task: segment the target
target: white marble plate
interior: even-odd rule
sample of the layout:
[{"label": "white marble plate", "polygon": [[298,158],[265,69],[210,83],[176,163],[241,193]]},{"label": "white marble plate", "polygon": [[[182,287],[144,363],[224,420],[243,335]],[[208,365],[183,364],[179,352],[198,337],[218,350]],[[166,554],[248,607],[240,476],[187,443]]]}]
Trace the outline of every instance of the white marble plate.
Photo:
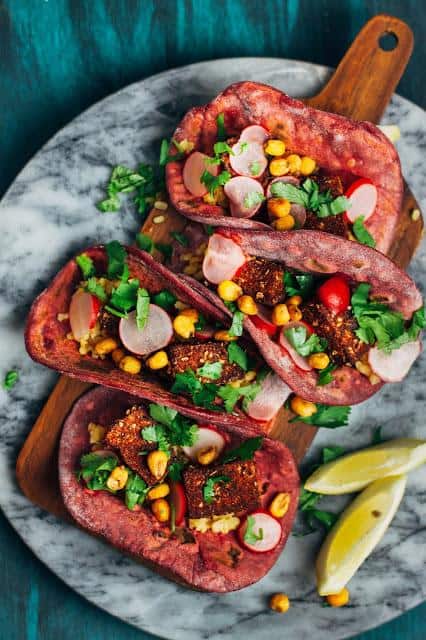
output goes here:
[{"label": "white marble plate", "polygon": [[[303,538],[292,537],[274,569],[261,582],[241,592],[220,596],[191,592],[165,580],[88,535],[32,506],[19,492],[13,471],[17,454],[57,376],[32,362],[24,351],[23,326],[31,301],[69,256],[92,242],[116,239],[131,241],[139,225],[130,205],[123,213],[102,215],[94,208],[112,166],[120,162],[134,165],[141,160],[155,161],[160,138],[171,134],[182,113],[191,105],[205,102],[231,82],[246,79],[263,80],[297,97],[316,93],[330,74],[326,68],[288,60],[248,58],[207,62],[169,71],[135,84],[98,103],[64,128],[25,167],[5,196],[1,205],[0,270],[1,287],[0,346],[1,375],[14,366],[20,370],[20,381],[10,394],[0,390],[0,464],[3,471],[0,486],[0,504],[17,532],[40,559],[75,590],[105,610],[142,629],[176,640],[223,639],[240,637],[259,640],[279,640],[285,635],[302,640],[315,634],[316,640],[343,638],[380,624],[419,603],[426,596],[425,563],[426,469],[411,477],[403,504],[382,543],[350,583],[351,605],[341,610],[324,609],[314,591],[313,560],[320,539],[317,533]],[[350,428],[333,431],[322,430],[312,450],[312,457],[326,442],[356,447],[369,443],[372,427],[381,423],[387,436],[404,434],[426,437],[424,418],[426,357],[422,357],[403,384],[386,389],[353,412]],[[421,147],[425,134],[425,114],[411,102],[395,96],[383,121],[400,125],[403,139],[398,143],[405,175],[419,200],[425,205],[426,187]],[[293,603],[290,611],[284,618],[267,610],[267,596],[276,591],[287,591]],[[424,246],[412,263],[411,270],[420,284],[425,282],[426,254]]]}]

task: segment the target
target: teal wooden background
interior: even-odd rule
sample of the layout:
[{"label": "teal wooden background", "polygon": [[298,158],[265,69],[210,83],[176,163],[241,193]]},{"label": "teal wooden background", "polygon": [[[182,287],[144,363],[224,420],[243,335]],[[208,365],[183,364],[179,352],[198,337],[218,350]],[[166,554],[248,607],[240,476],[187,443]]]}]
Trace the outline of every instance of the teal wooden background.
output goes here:
[{"label": "teal wooden background", "polygon": [[[405,19],[414,31],[417,42],[413,57],[398,89],[401,94],[425,107],[426,99],[424,35],[426,31],[426,16],[424,0],[218,0],[8,0],[0,2],[0,196],[23,165],[51,135],[93,102],[129,83],[169,68],[200,60],[249,55],[290,57],[335,66],[365,21],[374,14],[385,12]],[[16,536],[4,517],[0,515],[0,639],[5,640],[143,640],[153,637],[133,629],[87,603],[54,577],[31,553]],[[422,605],[391,623],[361,636],[357,640],[416,640],[426,637],[426,605]]]}]

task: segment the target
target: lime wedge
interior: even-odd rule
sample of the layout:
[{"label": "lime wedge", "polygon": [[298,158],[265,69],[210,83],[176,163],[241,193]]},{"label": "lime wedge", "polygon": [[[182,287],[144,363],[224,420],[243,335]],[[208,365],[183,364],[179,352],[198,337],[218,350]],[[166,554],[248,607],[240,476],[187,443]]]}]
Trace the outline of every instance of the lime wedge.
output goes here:
[{"label": "lime wedge", "polygon": [[318,468],[307,480],[304,486],[308,491],[329,495],[337,495],[359,491],[377,479],[406,473],[426,462],[426,440],[403,438],[388,441],[339,458]]},{"label": "lime wedge", "polygon": [[374,482],[358,496],[342,514],[326,538],[320,550],[316,563],[317,585],[319,594],[323,596],[340,592],[345,586],[363,562],[369,555],[382,538],[400,504],[406,485],[406,475],[401,475],[378,480]]}]

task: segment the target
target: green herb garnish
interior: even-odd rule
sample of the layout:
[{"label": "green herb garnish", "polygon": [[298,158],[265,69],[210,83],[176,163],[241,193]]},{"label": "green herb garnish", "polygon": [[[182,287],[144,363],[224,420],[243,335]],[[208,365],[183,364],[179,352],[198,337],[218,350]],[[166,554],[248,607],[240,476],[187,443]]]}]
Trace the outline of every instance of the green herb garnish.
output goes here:
[{"label": "green herb garnish", "polygon": [[246,409],[249,404],[255,399],[261,388],[260,382],[255,382],[253,383],[239,387],[234,387],[229,384],[221,386],[217,391],[217,395],[224,401],[224,405],[226,412],[231,413],[239,400],[243,397],[243,408]]},{"label": "green herb garnish", "polygon": [[255,451],[261,448],[263,441],[263,437],[261,436],[250,438],[242,442],[242,444],[226,453],[223,457],[222,462],[225,463],[237,460],[241,460],[243,461],[250,460],[253,458]]},{"label": "green herb garnish", "polygon": [[150,301],[150,297],[148,291],[143,288],[138,288],[137,292],[136,311],[136,323],[139,330],[142,330],[145,326],[149,316]]},{"label": "green herb garnish", "polygon": [[109,303],[109,309],[114,308],[122,312],[126,313],[135,308],[137,303],[139,286],[139,279],[132,279],[127,282],[121,282],[118,287],[113,289],[111,295]]},{"label": "green herb garnish", "polygon": [[126,483],[125,490],[125,504],[129,510],[133,510],[137,504],[143,504],[148,493],[150,489],[143,479],[137,474],[130,471],[128,479]]},{"label": "green herb garnish", "polygon": [[105,303],[108,297],[103,287],[97,280],[95,277],[90,277],[87,281],[85,289],[87,291],[98,298],[101,302]]},{"label": "green herb garnish", "polygon": [[317,412],[311,416],[304,418],[296,416],[289,421],[292,422],[302,422],[320,427],[331,428],[338,428],[347,425],[351,410],[351,406],[330,406],[321,404],[317,404]]},{"label": "green herb garnish", "polygon": [[126,260],[127,258],[127,254],[125,249],[119,242],[114,240],[105,245],[105,249],[108,257],[107,276],[111,279],[116,279],[127,280],[129,276],[129,272]]},{"label": "green herb garnish", "polygon": [[15,370],[9,370],[5,375],[3,383],[3,388],[8,391],[10,391],[15,385],[18,381],[19,379],[19,375],[17,371]]},{"label": "green herb garnish", "polygon": [[285,336],[290,343],[299,355],[306,357],[314,353],[323,352],[327,345],[327,341],[323,338],[320,338],[317,334],[313,333],[308,336],[308,329],[304,326],[297,326],[284,331]]},{"label": "green herb garnish", "polygon": [[153,296],[153,302],[157,305],[168,311],[173,308],[177,300],[176,296],[167,290],[163,290]]},{"label": "green herb garnish", "polygon": [[202,173],[200,180],[206,187],[212,196],[218,187],[223,186],[231,179],[231,174],[227,171],[223,171],[216,176],[213,175],[207,170]]},{"label": "green herb garnish", "polygon": [[382,426],[377,426],[374,431],[371,442],[372,446],[373,445],[381,444],[384,440],[382,436]]},{"label": "green herb garnish", "polygon": [[318,217],[323,218],[339,214],[349,209],[351,205],[350,201],[344,196],[334,197],[329,190],[325,192],[320,192],[318,184],[308,177],[301,186],[296,186],[292,184],[278,181],[271,184],[271,192],[273,196],[287,199],[292,203],[302,205],[306,209],[314,212]]},{"label": "green herb garnish", "polygon": [[192,446],[196,441],[198,437],[198,426],[174,410],[157,404],[151,403],[149,407],[150,416],[160,425],[156,425],[157,430],[161,426],[165,430],[162,435],[166,438],[170,446]]},{"label": "green herb garnish", "polygon": [[114,455],[105,457],[95,453],[90,453],[80,457],[80,470],[77,475],[78,479],[82,478],[85,480],[87,487],[93,490],[109,490],[106,483],[111,472],[118,464],[118,458]]},{"label": "green herb garnish", "polygon": [[175,481],[180,481],[182,478],[182,471],[186,465],[186,463],[182,461],[174,461],[170,463],[168,470],[168,475],[171,480],[177,482]]},{"label": "green herb garnish", "polygon": [[253,516],[247,516],[247,522],[246,529],[244,535],[244,540],[247,544],[251,544],[253,545],[257,542],[263,540],[263,529],[259,528],[257,533],[254,531],[255,519]]},{"label": "green herb garnish", "polygon": [[234,363],[240,366],[241,369],[246,372],[248,369],[248,357],[246,352],[240,347],[236,341],[230,342],[227,348],[228,358],[230,364]]},{"label": "green herb garnish", "polygon": [[372,235],[368,231],[364,225],[364,216],[359,216],[353,224],[352,230],[357,240],[361,243],[365,245],[373,248],[377,245]]},{"label": "green herb garnish", "polygon": [[221,377],[222,373],[223,367],[222,363],[218,362],[214,362],[210,363],[206,362],[204,365],[197,369],[197,376],[207,378],[213,380],[217,380]]},{"label": "green herb garnish", "polygon": [[87,254],[83,253],[76,257],[75,259],[82,272],[83,279],[86,280],[89,278],[94,276],[96,272],[93,261]]},{"label": "green herb garnish", "polygon": [[206,504],[211,504],[215,497],[215,493],[214,488],[216,484],[221,483],[228,483],[232,480],[228,477],[230,476],[222,475],[212,477],[208,478],[203,488],[203,497]]},{"label": "green herb garnish", "polygon": [[253,208],[260,204],[266,199],[264,195],[261,193],[257,191],[252,191],[254,192],[250,192],[245,196],[243,204],[244,204],[244,208],[249,209]]},{"label": "green herb garnish", "polygon": [[219,113],[216,119],[217,131],[217,137],[218,141],[221,141],[226,140],[227,136],[226,129],[225,131],[224,117],[224,113]]},{"label": "green herb garnish", "polygon": [[153,253],[152,252],[154,248],[154,242],[150,236],[144,233],[138,233],[136,236],[136,241],[137,245],[140,249],[149,253]]},{"label": "green herb garnish", "polygon": [[313,292],[315,285],[315,281],[313,275],[306,273],[296,274],[292,274],[288,272],[285,272],[283,278],[285,290],[287,296],[300,295],[305,300],[310,298]]},{"label": "green herb garnish", "polygon": [[[159,163],[160,167],[163,167],[170,162],[175,162],[180,160],[186,155],[179,142],[172,139],[170,143],[167,139],[163,139],[161,143],[160,150]],[[177,149],[177,153],[173,154],[174,155],[170,154],[170,149],[172,145]]]},{"label": "green herb garnish", "polygon": [[249,170],[251,175],[254,176],[259,174],[261,170],[261,166],[259,161],[253,161],[249,166]]},{"label": "green herb garnish", "polygon": [[318,371],[318,375],[317,386],[323,386],[328,384],[332,382],[334,378],[333,379],[332,373],[338,366],[331,362],[323,369]]},{"label": "green herb garnish", "polygon": [[171,232],[170,234],[178,243],[184,247],[188,247],[189,243],[189,241],[187,237],[184,233],[178,232]]},{"label": "green herb garnish", "polygon": [[238,310],[233,313],[232,323],[230,328],[228,332],[230,336],[237,337],[241,336],[243,332],[243,327],[244,313]]}]

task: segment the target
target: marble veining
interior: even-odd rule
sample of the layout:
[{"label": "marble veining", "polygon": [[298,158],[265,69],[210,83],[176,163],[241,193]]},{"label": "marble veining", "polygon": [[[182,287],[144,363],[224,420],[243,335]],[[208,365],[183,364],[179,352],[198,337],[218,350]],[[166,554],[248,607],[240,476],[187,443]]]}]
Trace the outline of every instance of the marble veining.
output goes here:
[{"label": "marble veining", "polygon": [[[17,454],[57,376],[32,362],[25,353],[23,335],[24,320],[32,300],[69,256],[95,241],[131,240],[138,226],[138,218],[126,204],[121,214],[101,214],[94,208],[112,166],[119,162],[134,165],[141,160],[154,161],[160,139],[171,134],[178,119],[189,106],[206,101],[231,82],[245,79],[262,80],[297,96],[314,94],[329,76],[329,69],[309,64],[283,60],[250,58],[197,64],[164,73],[130,86],[92,107],[56,135],[23,170],[5,196],[1,206],[2,231],[0,239],[0,281],[2,304],[0,311],[0,358],[3,373],[16,366],[20,372],[20,381],[10,393],[0,390],[0,461],[4,472],[0,486],[0,504],[17,532],[43,562],[73,588],[100,607],[138,627],[174,640],[222,639],[239,637],[280,640],[284,631],[289,638],[309,639],[314,628],[317,640],[343,638],[380,624],[417,604],[426,597],[425,567],[426,468],[412,475],[400,510],[381,544],[351,582],[351,605],[338,611],[322,607],[314,589],[313,562],[320,538],[317,533],[304,537],[291,537],[284,554],[267,577],[242,592],[220,596],[191,592],[165,580],[88,535],[32,506],[19,492],[13,471]],[[324,444],[337,444],[353,448],[369,444],[373,426],[383,425],[385,436],[407,435],[425,437],[424,412],[425,408],[426,358],[420,359],[402,385],[389,385],[379,394],[354,411],[350,427],[336,431],[322,430],[306,461],[313,459]],[[425,142],[426,125],[423,110],[395,95],[383,121],[399,124],[403,136],[398,144],[405,176],[426,212],[426,182],[422,152]],[[287,591],[293,603],[285,619],[267,610],[267,596],[276,591]],[[426,252],[424,244],[409,268],[419,284],[425,286]],[[344,502],[329,499],[328,506],[337,510]]]}]

